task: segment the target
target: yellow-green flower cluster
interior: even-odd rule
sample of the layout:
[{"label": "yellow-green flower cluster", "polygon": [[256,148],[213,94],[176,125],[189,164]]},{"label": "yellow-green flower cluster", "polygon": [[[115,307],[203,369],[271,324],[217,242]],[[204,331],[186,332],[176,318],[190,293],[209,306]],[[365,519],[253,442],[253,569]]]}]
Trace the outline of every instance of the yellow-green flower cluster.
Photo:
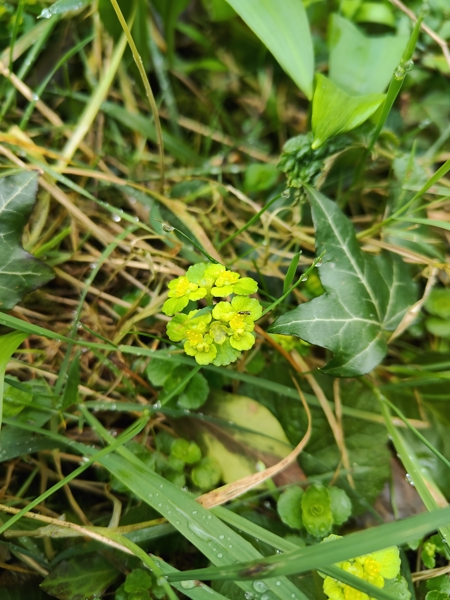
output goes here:
[{"label": "yellow-green flower cluster", "polygon": [[[194,357],[198,364],[204,365],[212,363],[217,366],[227,365],[236,360],[242,351],[249,350],[256,341],[253,334],[254,322],[262,315],[262,308],[258,301],[247,296],[257,291],[257,283],[251,277],[241,278],[239,274],[225,269],[222,265],[200,263],[193,266],[187,271],[186,276],[180,277],[169,284],[169,298],[163,305],[163,312],[169,316],[175,315],[166,327],[169,339],[175,342],[183,342],[185,353]],[[225,297],[234,295],[231,301],[220,301],[216,305],[192,311],[187,314],[178,312],[184,309],[190,300],[198,300],[204,298],[212,305],[213,297]]]},{"label": "yellow-green flower cluster", "polygon": [[257,282],[249,277],[241,278],[239,273],[226,270],[224,266],[219,264],[197,263],[189,268],[186,275],[173,280],[168,284],[169,290],[168,299],[164,304],[162,310],[166,315],[171,316],[184,309],[190,300],[195,301],[205,298],[212,301],[212,297],[226,297],[232,294],[247,296],[257,292]]},{"label": "yellow-green flower cluster", "polygon": [[[398,547],[393,546],[386,549],[338,563],[337,566],[349,573],[374,585],[379,588],[384,588],[386,579],[390,580],[396,578],[400,570],[400,559]],[[330,600],[376,600],[365,593],[326,575],[323,586],[324,592]],[[324,539],[324,542],[342,537],[335,535],[331,535]]]}]

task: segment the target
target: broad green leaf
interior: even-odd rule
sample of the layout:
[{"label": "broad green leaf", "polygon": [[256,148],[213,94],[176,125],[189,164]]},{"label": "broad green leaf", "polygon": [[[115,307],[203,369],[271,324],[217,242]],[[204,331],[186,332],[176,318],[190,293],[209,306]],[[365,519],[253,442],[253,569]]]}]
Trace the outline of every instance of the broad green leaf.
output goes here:
[{"label": "broad green leaf", "polygon": [[321,146],[330,138],[338,134],[350,131],[365,122],[377,110],[386,97],[382,94],[372,94],[361,96],[350,95],[341,89],[323,74],[317,73],[312,108],[312,128],[314,139],[311,146],[313,150]]},{"label": "broad green leaf", "polygon": [[384,92],[390,80],[395,69],[398,65],[408,41],[408,36],[394,36],[388,35],[376,37],[367,37],[352,23],[338,14],[333,14],[330,21],[329,40],[329,78],[338,86],[350,94],[362,95]]},{"label": "broad green leaf", "polygon": [[4,384],[4,380],[7,366],[10,360],[12,355],[20,345],[28,336],[27,334],[16,331],[0,337],[0,428],[2,423],[3,404]]},{"label": "broad green leaf", "polygon": [[316,242],[317,252],[327,251],[319,271],[322,285],[326,293],[282,316],[269,328],[270,332],[297,336],[309,342],[330,349],[335,356],[322,370],[330,375],[344,377],[356,376],[369,372],[382,360],[386,353],[387,346],[383,333],[384,329],[394,330],[407,309],[415,300],[416,292],[407,267],[402,261],[390,254],[374,259],[362,251],[357,241],[353,226],[337,205],[307,185],[306,189],[310,201],[316,232]]},{"label": "broad green leaf", "polygon": [[80,598],[90,598],[94,596],[101,596],[108,586],[117,579],[120,574],[116,567],[99,554],[92,554],[88,556],[75,558],[61,562],[49,573],[41,584],[42,589],[60,600],[77,600]]},{"label": "broad green leaf", "polygon": [[395,27],[395,17],[392,8],[387,4],[379,2],[364,2],[359,8],[354,18],[356,22],[378,23],[392,27]]},{"label": "broad green leaf", "polygon": [[0,310],[6,311],[11,309],[22,300],[26,294],[43,285],[54,277],[52,269],[35,258],[22,248],[21,241],[23,230],[34,206],[38,180],[38,173],[27,171],[19,174],[0,179]]},{"label": "broad green leaf", "polygon": [[288,74],[303,92],[308,99],[312,99],[314,66],[314,53],[311,35],[307,16],[302,2],[295,0],[246,0],[227,0],[232,7],[261,40]]},{"label": "broad green leaf", "polygon": [[[286,456],[292,448],[280,424],[271,412],[259,403],[249,397],[222,392],[214,390],[204,412],[208,415],[221,420],[224,425],[219,422],[209,423],[196,420],[191,427],[198,431],[201,442],[207,449],[207,454],[212,457],[220,464],[222,471],[222,477],[225,483],[229,483],[255,472],[255,464],[261,461],[267,466],[271,466]],[[300,473],[297,466],[292,465],[289,470],[298,479]],[[283,479],[282,483],[289,482]]]}]

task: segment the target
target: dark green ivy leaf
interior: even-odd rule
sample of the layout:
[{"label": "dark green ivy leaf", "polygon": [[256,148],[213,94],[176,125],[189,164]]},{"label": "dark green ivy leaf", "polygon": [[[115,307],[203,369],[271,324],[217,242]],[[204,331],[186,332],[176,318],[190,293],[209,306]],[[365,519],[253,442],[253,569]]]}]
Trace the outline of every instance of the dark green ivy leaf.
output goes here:
[{"label": "dark green ivy leaf", "polygon": [[115,567],[100,555],[91,554],[82,558],[78,557],[73,559],[63,561],[56,566],[44,580],[41,585],[42,589],[51,595],[61,600],[90,600],[101,595],[117,578],[121,574]]},{"label": "dark green ivy leaf", "polygon": [[22,300],[25,295],[46,283],[54,277],[52,269],[25,251],[21,245],[23,230],[29,218],[35,202],[38,180],[38,173],[27,171],[19,174],[0,179],[0,310],[9,310],[13,308]]},{"label": "dark green ivy leaf", "polygon": [[384,357],[388,349],[383,331],[395,329],[410,305],[415,301],[416,291],[407,267],[399,258],[387,253],[375,258],[363,253],[355,235],[354,227],[336,204],[309,186],[305,186],[311,205],[316,234],[317,252],[327,251],[319,271],[321,282],[326,293],[302,305],[280,317],[268,330],[272,333],[295,335],[309,342],[330,349],[335,356],[323,369],[328,375],[343,377],[359,376],[372,370]]}]

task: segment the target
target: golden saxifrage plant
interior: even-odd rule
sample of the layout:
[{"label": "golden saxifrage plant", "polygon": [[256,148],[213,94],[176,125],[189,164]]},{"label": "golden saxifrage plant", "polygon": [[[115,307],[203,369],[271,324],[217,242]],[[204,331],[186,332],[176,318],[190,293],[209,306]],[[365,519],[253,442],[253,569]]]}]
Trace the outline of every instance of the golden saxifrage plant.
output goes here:
[{"label": "golden saxifrage plant", "polygon": [[[219,264],[197,263],[189,268],[185,275],[169,282],[169,297],[164,304],[162,309],[165,314],[173,317],[167,326],[167,335],[172,342],[183,342],[185,352],[194,358],[198,364],[203,365],[212,363],[216,366],[225,366],[235,361],[243,351],[249,350],[255,344],[255,338],[253,333],[255,321],[261,317],[262,308],[259,301],[248,296],[257,292],[258,288],[256,281],[249,277],[241,277],[239,273],[227,270],[224,266]],[[193,310],[186,314],[181,312],[191,301],[198,301],[203,299],[207,304],[206,308]],[[213,304],[213,298],[231,298],[232,299]]]}]

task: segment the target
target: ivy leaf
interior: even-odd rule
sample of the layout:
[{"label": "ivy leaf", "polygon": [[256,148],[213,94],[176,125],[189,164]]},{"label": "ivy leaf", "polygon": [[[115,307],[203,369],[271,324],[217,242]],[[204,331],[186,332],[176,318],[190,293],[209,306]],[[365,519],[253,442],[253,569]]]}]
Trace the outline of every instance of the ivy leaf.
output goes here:
[{"label": "ivy leaf", "polygon": [[409,307],[416,300],[416,290],[405,264],[399,259],[388,253],[376,258],[363,253],[356,238],[353,226],[337,205],[309,186],[305,186],[311,205],[316,232],[317,252],[327,251],[319,271],[321,282],[326,293],[302,305],[280,317],[268,330],[272,333],[295,335],[310,343],[327,348],[334,353],[334,357],[322,370],[329,375],[343,377],[359,376],[372,370],[383,358],[388,350],[383,330],[394,330]]},{"label": "ivy leaf", "polygon": [[0,310],[9,310],[14,308],[23,298],[26,294],[45,284],[54,277],[52,269],[24,250],[21,244],[23,230],[29,218],[34,205],[37,188],[38,177],[37,173],[28,171],[0,179]]},{"label": "ivy leaf", "polygon": [[50,595],[56,597],[60,600],[76,600],[77,598],[86,597],[101,596],[106,589],[117,579],[120,573],[113,565],[99,554],[89,554],[91,555],[80,557],[75,557],[71,559],[60,562],[46,577],[41,584],[41,588]]}]

